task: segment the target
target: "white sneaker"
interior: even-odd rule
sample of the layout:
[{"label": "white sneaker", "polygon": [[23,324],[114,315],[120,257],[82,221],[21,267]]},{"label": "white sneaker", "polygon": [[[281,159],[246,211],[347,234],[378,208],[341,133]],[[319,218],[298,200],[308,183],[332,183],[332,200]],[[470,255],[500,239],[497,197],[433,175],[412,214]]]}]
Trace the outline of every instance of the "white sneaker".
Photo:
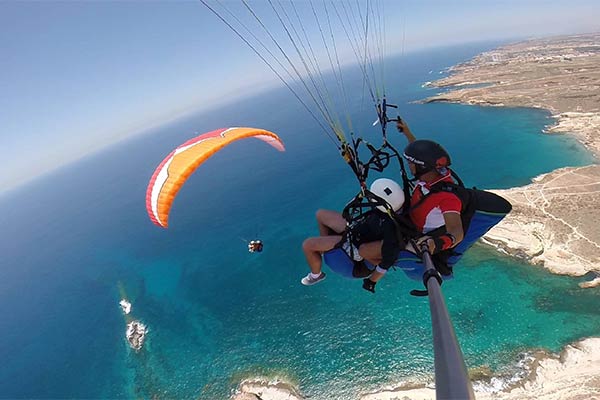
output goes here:
[{"label": "white sneaker", "polygon": [[321,272],[319,276],[317,278],[313,278],[310,272],[306,277],[302,278],[301,282],[303,285],[310,286],[315,284],[325,279],[326,275],[324,272]]}]

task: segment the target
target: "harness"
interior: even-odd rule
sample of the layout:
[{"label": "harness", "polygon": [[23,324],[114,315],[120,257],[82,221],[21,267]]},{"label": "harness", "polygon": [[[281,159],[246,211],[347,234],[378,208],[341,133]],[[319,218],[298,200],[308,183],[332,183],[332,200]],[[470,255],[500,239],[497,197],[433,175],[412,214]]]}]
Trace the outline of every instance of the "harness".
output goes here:
[{"label": "harness", "polygon": [[[450,170],[452,176],[458,183],[443,181],[439,182],[429,187],[429,192],[421,197],[417,203],[410,207],[412,211],[422,205],[428,197],[436,193],[442,193],[444,192],[451,193],[458,197],[461,202],[461,210],[460,214],[463,232],[466,235],[473,217],[477,208],[476,200],[474,194],[475,188],[471,189],[465,188],[463,182],[454,171]],[[440,251],[432,255],[435,267],[443,275],[450,275],[452,272],[452,266],[448,264],[448,259],[453,256],[462,255],[454,250],[454,246],[450,248]],[[436,237],[446,233],[446,227],[444,225],[427,233],[428,236]]]},{"label": "harness", "polygon": [[431,186],[428,193],[423,195],[418,202],[410,207],[410,210],[414,210],[423,204],[426,199],[432,194],[445,192],[453,194],[458,197],[462,204],[461,211],[461,220],[464,233],[467,232],[470,222],[477,208],[477,205],[475,200],[474,191],[478,189],[474,188],[470,189],[465,187],[461,179],[451,170],[452,176],[456,179],[458,183],[443,181],[437,183]]}]

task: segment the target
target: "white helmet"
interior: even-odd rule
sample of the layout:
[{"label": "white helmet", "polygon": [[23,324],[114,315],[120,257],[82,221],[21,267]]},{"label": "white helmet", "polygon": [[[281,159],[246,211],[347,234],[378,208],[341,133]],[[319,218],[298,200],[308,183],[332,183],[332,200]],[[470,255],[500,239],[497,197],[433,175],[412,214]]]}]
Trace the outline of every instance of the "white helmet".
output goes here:
[{"label": "white helmet", "polygon": [[[404,192],[401,186],[393,180],[386,178],[380,178],[371,183],[370,191],[387,202],[392,208],[394,212],[398,211],[404,203],[405,199]],[[385,206],[376,206],[381,211],[386,212]]]}]

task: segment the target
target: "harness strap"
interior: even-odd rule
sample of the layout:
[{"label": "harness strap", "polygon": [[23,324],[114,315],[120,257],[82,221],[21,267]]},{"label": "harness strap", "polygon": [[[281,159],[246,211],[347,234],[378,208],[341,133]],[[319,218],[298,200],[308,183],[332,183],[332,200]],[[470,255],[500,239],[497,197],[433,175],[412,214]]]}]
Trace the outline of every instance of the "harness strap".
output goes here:
[{"label": "harness strap", "polygon": [[350,236],[353,226],[367,213],[363,210],[371,211],[380,206],[386,207],[386,216],[391,219],[395,226],[396,230],[396,235],[399,243],[406,243],[408,239],[418,237],[420,234],[414,225],[406,215],[397,215],[386,201],[368,190],[365,189],[358,194],[347,204],[342,213],[347,222],[348,229]]}]

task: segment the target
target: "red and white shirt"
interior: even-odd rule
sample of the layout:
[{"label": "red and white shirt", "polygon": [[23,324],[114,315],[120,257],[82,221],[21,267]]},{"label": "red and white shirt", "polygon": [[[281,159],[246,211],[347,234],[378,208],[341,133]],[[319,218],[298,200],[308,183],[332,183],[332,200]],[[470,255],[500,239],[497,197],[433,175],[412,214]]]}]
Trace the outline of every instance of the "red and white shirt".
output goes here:
[{"label": "red and white shirt", "polygon": [[[455,194],[445,191],[429,194],[429,190],[432,185],[442,181],[453,182],[452,177],[448,174],[442,178],[429,184],[419,181],[414,190],[410,201],[411,207],[409,214],[412,221],[421,232],[425,234],[444,225],[445,221],[443,215],[446,213],[460,213],[462,209],[462,202]],[[421,203],[421,199],[428,194],[428,196]]]}]

